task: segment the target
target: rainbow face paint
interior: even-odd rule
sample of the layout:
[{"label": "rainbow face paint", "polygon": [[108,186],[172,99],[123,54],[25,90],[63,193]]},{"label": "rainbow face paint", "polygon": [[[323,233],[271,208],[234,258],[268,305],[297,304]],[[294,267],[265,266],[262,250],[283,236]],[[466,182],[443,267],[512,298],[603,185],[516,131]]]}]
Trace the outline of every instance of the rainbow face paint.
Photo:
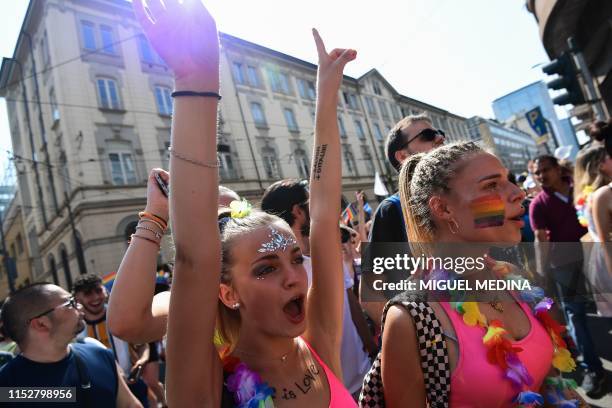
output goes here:
[{"label": "rainbow face paint", "polygon": [[474,217],[474,222],[475,228],[479,228],[498,227],[504,225],[505,215],[505,205],[500,195],[496,194],[490,194],[474,200],[470,203],[470,208]]}]

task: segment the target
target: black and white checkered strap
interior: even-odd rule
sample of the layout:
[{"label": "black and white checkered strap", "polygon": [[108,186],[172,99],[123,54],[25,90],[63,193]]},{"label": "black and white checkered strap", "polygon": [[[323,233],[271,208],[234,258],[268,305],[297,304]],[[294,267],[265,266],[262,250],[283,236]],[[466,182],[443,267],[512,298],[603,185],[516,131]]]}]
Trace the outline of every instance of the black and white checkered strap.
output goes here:
[{"label": "black and white checkered strap", "polygon": [[[400,294],[387,303],[384,310],[382,326],[384,327],[387,312],[391,306],[402,306],[409,312],[414,320],[421,359],[421,366],[424,378],[428,403],[430,408],[449,408],[450,382],[450,369],[447,349],[441,326],[433,310],[427,303],[411,301],[405,294]],[[364,381],[359,400],[359,407],[377,407],[381,408],[385,406],[381,369],[381,353],[379,353]]]}]

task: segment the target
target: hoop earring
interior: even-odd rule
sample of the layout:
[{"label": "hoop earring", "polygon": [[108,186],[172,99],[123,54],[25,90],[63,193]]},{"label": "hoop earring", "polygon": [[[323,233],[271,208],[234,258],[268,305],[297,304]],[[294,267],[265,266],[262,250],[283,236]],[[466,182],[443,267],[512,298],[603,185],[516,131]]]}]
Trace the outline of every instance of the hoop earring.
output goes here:
[{"label": "hoop earring", "polygon": [[459,231],[459,226],[457,222],[453,219],[452,219],[448,221],[448,225],[449,229],[452,234],[457,234]]}]

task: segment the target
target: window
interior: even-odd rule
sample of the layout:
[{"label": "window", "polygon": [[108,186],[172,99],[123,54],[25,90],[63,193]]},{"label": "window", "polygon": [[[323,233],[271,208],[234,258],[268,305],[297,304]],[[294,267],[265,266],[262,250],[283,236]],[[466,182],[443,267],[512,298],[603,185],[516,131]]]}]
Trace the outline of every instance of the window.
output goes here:
[{"label": "window", "polygon": [[51,110],[52,120],[53,124],[54,123],[60,119],[59,108],[58,110],[57,101],[55,95],[54,89],[49,90],[49,98]]},{"label": "window", "polygon": [[252,102],[251,105],[251,112],[256,126],[261,127],[266,127],[267,125],[266,119],[262,108],[261,104],[260,104],[256,102]]},{"label": "window", "polygon": [[385,101],[381,100],[378,101],[381,114],[384,118],[388,118],[389,116],[389,112],[386,104]]},{"label": "window", "polygon": [[298,79],[298,87],[300,95],[301,98],[310,100],[314,100],[316,97],[316,92],[315,85],[313,81],[309,81],[302,79]]},{"label": "window", "polygon": [[100,108],[119,110],[121,108],[116,83],[114,80],[106,78],[100,78],[97,80]]},{"label": "window", "polygon": [[309,167],[310,163],[305,151],[300,148],[294,152],[294,156],[298,172],[299,178],[304,179],[308,179],[310,175],[309,171]]},{"label": "window", "polygon": [[346,137],[347,133],[346,132],[345,126],[342,118],[338,116],[338,120],[339,132],[342,137]]},{"label": "window", "polygon": [[122,153],[109,153],[109,157],[111,168],[112,183],[116,185],[136,184],[136,175],[131,153]]},{"label": "window", "polygon": [[44,66],[48,66],[50,63],[50,56],[49,52],[48,39],[47,32],[45,32],[43,37],[41,41],[41,46]]},{"label": "window", "polygon": [[272,91],[276,92],[288,94],[289,92],[289,80],[287,75],[279,72],[268,67],[268,74],[271,85]]},{"label": "window", "polygon": [[347,106],[351,109],[356,110],[358,109],[356,96],[354,94],[347,92],[343,92],[344,101]]},{"label": "window", "polygon": [[279,166],[275,151],[268,147],[262,149],[262,159],[265,172],[267,179],[277,179],[281,178]]},{"label": "window", "polygon": [[258,87],[260,86],[259,80],[257,72],[257,68],[253,66],[248,66],[247,69],[248,80],[251,86]]},{"label": "window", "polygon": [[377,95],[382,95],[382,92],[379,84],[378,81],[373,81],[372,84],[374,93]]},{"label": "window", "polygon": [[289,94],[289,80],[288,76],[284,73],[279,73],[279,77],[280,81],[281,89],[283,93]]},{"label": "window", "polygon": [[379,125],[376,123],[373,124],[375,136],[376,140],[381,141],[383,140],[383,136]]},{"label": "window", "polygon": [[344,156],[345,164],[347,171],[348,174],[353,175],[357,175],[357,170],[354,157],[348,145],[344,145]]},{"label": "window", "polygon": [[362,125],[360,121],[360,120],[357,119],[353,122],[355,123],[355,127],[357,132],[357,136],[361,139],[365,139],[365,133]]},{"label": "window", "polygon": [[22,236],[19,232],[16,237],[16,239],[18,254],[19,254],[23,253],[24,249]]},{"label": "window", "polygon": [[236,179],[237,175],[233,163],[232,156],[229,145],[223,144],[219,144],[217,147],[218,152],[217,154],[220,167],[219,172],[221,179],[225,180],[229,180]]},{"label": "window", "polygon": [[369,175],[374,175],[375,173],[375,169],[371,154],[369,148],[370,147],[363,145],[365,146],[361,146],[363,159],[367,169]]},{"label": "window", "polygon": [[299,131],[299,130],[295,116],[294,112],[290,109],[286,107],[283,111],[287,125],[290,131]]},{"label": "window", "polygon": [[237,84],[245,84],[245,81],[242,68],[242,64],[237,62],[233,62],[232,67],[234,78]]},{"label": "window", "polygon": [[375,115],[376,113],[376,111],[375,106],[371,97],[365,97],[367,109],[369,113]]},{"label": "window", "polygon": [[168,115],[168,116],[172,114],[172,109],[173,105],[172,104],[171,91],[169,88],[161,86],[155,86],[155,97],[158,109],[158,113],[164,115]]},{"label": "window", "polygon": [[153,52],[151,48],[149,43],[144,35],[139,35],[138,37],[139,43],[139,47],[142,60],[147,63],[155,63],[154,53]]},{"label": "window", "polygon": [[107,26],[100,26],[100,30],[102,42],[103,52],[111,54],[115,54],[116,52],[114,46],[113,35],[112,28]]},{"label": "window", "polygon": [[81,29],[83,40],[83,45],[85,49],[91,50],[95,50],[96,48],[95,33],[95,29],[93,23],[86,21],[81,21]]}]

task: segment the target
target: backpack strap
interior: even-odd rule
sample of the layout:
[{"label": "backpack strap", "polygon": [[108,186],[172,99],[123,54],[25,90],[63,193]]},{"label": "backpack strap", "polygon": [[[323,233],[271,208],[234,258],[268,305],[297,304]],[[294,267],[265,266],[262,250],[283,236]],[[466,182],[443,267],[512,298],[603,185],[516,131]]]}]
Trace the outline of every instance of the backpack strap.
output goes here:
[{"label": "backpack strap", "polygon": [[[400,306],[407,310],[414,321],[426,393],[428,403],[430,408],[449,408],[450,382],[450,368],[447,348],[442,329],[433,309],[425,302],[416,302],[408,298],[407,293],[402,293],[391,300],[386,304],[383,314],[383,329],[388,310],[392,306]],[[381,353],[379,353],[364,381],[359,400],[359,407],[376,407],[380,408],[385,406],[381,369]]]}]

